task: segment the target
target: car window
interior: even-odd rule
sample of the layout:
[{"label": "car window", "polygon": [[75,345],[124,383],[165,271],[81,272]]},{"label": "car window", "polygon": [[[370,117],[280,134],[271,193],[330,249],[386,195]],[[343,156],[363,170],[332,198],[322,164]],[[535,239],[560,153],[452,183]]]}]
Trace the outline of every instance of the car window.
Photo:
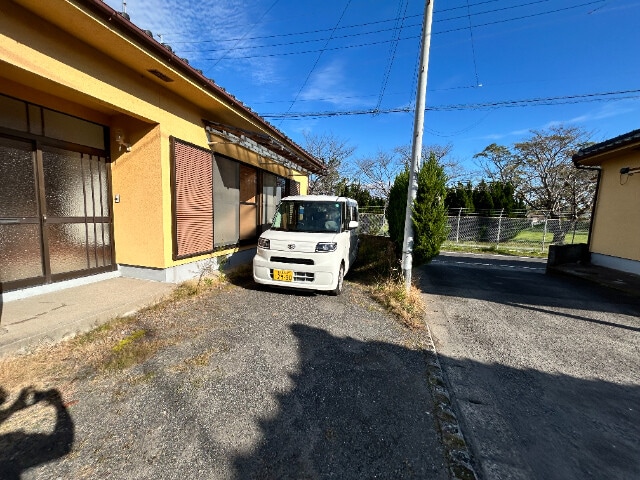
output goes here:
[{"label": "car window", "polygon": [[300,200],[287,200],[281,202],[274,216],[273,223],[271,228],[275,230],[288,231],[311,232],[340,232],[343,221],[342,208],[343,202],[323,202]]}]

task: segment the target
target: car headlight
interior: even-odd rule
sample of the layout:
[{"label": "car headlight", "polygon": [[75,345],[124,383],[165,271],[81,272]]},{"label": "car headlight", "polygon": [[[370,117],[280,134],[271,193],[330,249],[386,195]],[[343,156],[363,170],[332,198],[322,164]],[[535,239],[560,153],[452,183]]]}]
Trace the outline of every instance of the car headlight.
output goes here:
[{"label": "car headlight", "polygon": [[266,249],[270,249],[270,240],[265,238],[260,237],[258,240],[258,247],[261,248]]},{"label": "car headlight", "polygon": [[321,242],[316,245],[316,252],[331,252],[335,251],[337,247],[337,243],[335,242]]}]

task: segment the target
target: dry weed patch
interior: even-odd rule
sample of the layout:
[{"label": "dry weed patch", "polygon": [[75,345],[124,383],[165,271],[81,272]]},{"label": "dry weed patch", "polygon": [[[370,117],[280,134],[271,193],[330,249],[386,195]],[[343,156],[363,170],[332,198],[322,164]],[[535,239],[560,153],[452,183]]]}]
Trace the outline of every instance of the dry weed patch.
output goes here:
[{"label": "dry weed patch", "polygon": [[190,301],[213,290],[223,288],[226,283],[215,277],[207,281],[197,282],[186,282],[178,286],[166,300],[145,309],[132,316],[124,318],[116,318],[97,327],[90,331],[56,344],[43,346],[28,354],[7,357],[0,359],[0,386],[10,392],[18,392],[21,388],[31,387],[41,391],[54,387],[62,390],[66,399],[73,395],[73,385],[76,381],[104,373],[115,373],[145,361],[162,348],[190,335],[197,335],[203,327],[191,325],[173,312],[167,312],[175,309],[181,302]]},{"label": "dry weed patch", "polygon": [[408,293],[405,287],[404,281],[400,273],[392,242],[387,237],[362,236],[357,263],[351,274],[351,279],[364,286],[375,300],[400,319],[402,324],[411,329],[420,329],[425,328],[424,321],[425,306],[419,290],[413,285]]},{"label": "dry weed patch", "polygon": [[390,278],[375,285],[371,288],[371,295],[375,299],[398,317],[405,326],[411,329],[421,329],[425,328],[424,322],[425,306],[420,292],[416,287],[412,285],[408,293],[406,290],[404,279]]}]

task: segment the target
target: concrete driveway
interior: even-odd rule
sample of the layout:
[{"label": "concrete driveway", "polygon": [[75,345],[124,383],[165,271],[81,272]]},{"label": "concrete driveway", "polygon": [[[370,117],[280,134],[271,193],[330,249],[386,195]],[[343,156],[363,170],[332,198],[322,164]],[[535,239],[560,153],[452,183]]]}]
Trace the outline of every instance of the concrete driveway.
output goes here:
[{"label": "concrete driveway", "polygon": [[542,260],[465,254],[443,254],[421,269],[421,284],[429,310],[428,320],[465,434],[475,456],[476,470],[485,479],[640,479],[640,299],[577,280],[545,275],[545,264]]}]

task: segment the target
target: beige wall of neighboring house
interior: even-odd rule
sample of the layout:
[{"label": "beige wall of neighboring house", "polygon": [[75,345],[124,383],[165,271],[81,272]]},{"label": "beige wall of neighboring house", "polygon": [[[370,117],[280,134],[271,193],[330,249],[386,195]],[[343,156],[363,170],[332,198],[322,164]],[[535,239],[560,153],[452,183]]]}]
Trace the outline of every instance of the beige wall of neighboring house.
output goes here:
[{"label": "beige wall of neighboring house", "polygon": [[[590,238],[590,248],[592,263],[640,274],[640,190],[640,131],[635,131],[582,150],[573,158],[577,166],[600,168],[600,175]],[[629,167],[631,173],[623,173]]]},{"label": "beige wall of neighboring house", "polygon": [[[257,192],[248,198],[250,214],[255,212],[258,229],[264,221],[263,195],[271,195],[264,186],[278,178],[306,193],[309,173],[322,171],[321,163],[238,101],[99,0],[63,0],[54,3],[31,0],[0,3],[0,96],[16,111],[0,113],[0,155],[30,147],[36,160],[31,175],[36,183],[36,204],[32,213],[0,212],[0,230],[15,233],[39,231],[43,271],[28,278],[17,268],[0,271],[0,285],[7,289],[42,284],[127,266],[133,275],[148,270],[151,275],[251,247],[251,239],[219,242],[216,247],[192,253],[178,250],[175,238],[201,232],[202,225],[190,229],[188,218],[177,213],[183,202],[175,182],[190,183],[191,178],[178,178],[179,165],[188,165],[191,155],[210,155],[215,170],[219,157],[247,167]],[[63,180],[48,180],[51,170],[47,162],[56,162],[58,153],[47,153],[48,148],[62,149],[69,158],[78,157],[78,175],[84,175],[84,212],[91,201],[92,214],[79,221],[79,214],[45,218],[49,185],[62,190]],[[80,248],[87,248],[88,268],[68,271],[53,264],[67,254],[82,262]],[[104,144],[75,138],[71,126],[77,120],[90,131],[104,131]],[[68,231],[89,231],[84,241],[96,247],[75,245]],[[221,129],[220,137],[207,131],[203,120],[211,121]],[[25,129],[20,124],[23,108],[32,114]],[[186,273],[172,275],[164,272],[161,280],[182,279]],[[246,132],[249,140],[240,141],[228,132]],[[33,120],[36,114],[41,116],[44,129]],[[100,196],[100,215],[92,206]],[[28,267],[36,272],[38,261]],[[89,171],[95,180],[85,180]],[[196,191],[202,185],[186,186]],[[5,170],[15,167],[6,162]],[[177,151],[176,140],[183,150]]]},{"label": "beige wall of neighboring house", "polygon": [[640,172],[636,175],[620,175],[620,169],[634,164],[640,167],[640,156],[637,152],[631,153],[627,152],[618,157],[604,162],[602,169],[598,202],[596,206],[592,241],[591,245],[593,252],[620,257],[640,262]]}]

